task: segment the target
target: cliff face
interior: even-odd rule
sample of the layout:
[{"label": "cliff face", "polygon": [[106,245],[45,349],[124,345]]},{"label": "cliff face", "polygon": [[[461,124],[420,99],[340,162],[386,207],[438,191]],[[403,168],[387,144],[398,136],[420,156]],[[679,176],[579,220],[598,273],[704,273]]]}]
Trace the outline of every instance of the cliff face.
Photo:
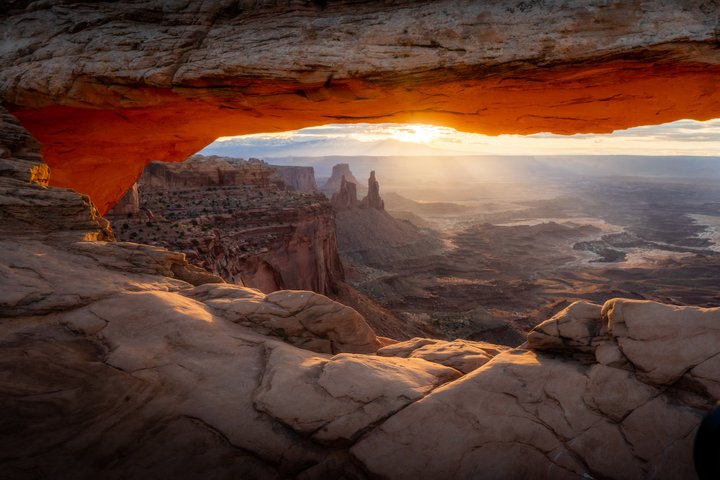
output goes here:
[{"label": "cliff face", "polygon": [[124,194],[150,160],[181,161],[220,136],[286,130],[338,122],[424,122],[487,134],[552,132],[565,134],[599,132],[689,118],[702,120],[720,116],[720,92],[715,87],[720,69],[715,4],[690,0],[523,2],[508,0],[493,2],[443,0],[439,2],[244,2],[212,0],[200,4],[154,0],[140,3],[87,1],[65,6],[65,2],[15,2],[3,9],[0,25],[6,47],[0,51],[0,97],[43,144],[46,160],[55,172],[50,182],[88,194],[103,214]]},{"label": "cliff face", "polygon": [[271,165],[279,177],[287,186],[296,191],[309,193],[318,191],[315,179],[314,171],[314,167],[292,166],[285,166]]},{"label": "cliff face", "polygon": [[142,216],[112,211],[113,226],[120,239],[155,244],[184,252],[190,262],[221,276],[228,281],[270,292],[285,289],[310,290],[325,294],[336,293],[343,274],[337,253],[334,218],[329,202],[321,195],[290,191],[277,179],[274,169],[263,162],[196,156],[181,164],[151,163],[138,181]]},{"label": "cliff face", "polygon": [[147,166],[138,182],[143,190],[155,190],[176,191],[197,188],[235,186],[245,184],[271,187],[272,186],[281,187],[281,182],[276,176],[274,170],[270,168],[262,161],[255,159],[247,161],[214,156],[206,157],[197,154],[181,165],[175,166],[160,162],[153,162]]},{"label": "cliff face", "polygon": [[137,182],[123,195],[123,196],[107,215],[109,218],[116,217],[125,217],[140,214],[140,200]]}]

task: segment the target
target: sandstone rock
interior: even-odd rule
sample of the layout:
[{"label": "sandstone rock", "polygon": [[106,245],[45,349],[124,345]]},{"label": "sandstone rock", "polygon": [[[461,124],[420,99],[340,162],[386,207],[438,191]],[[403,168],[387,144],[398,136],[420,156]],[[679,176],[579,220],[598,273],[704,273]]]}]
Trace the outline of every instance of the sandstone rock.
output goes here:
[{"label": "sandstone rock", "polygon": [[370,176],[368,180],[368,194],[363,199],[360,203],[360,208],[370,208],[378,210],[384,210],[384,203],[379,194],[379,183],[375,177],[375,171],[371,171]]},{"label": "sandstone rock", "polygon": [[[692,432],[699,422],[700,412],[671,402],[656,388],[641,384],[636,380],[622,382],[628,372],[607,373],[606,367],[588,377],[586,370],[575,362],[517,350],[500,354],[483,366],[459,380],[434,392],[396,414],[355,444],[351,451],[373,474],[393,478],[468,478],[486,475],[492,478],[649,478],[660,472],[670,478],[683,478],[694,475],[692,465],[678,457],[692,449]],[[628,439],[626,424],[657,433],[662,439],[656,447],[650,438]],[[617,388],[610,378],[623,384],[621,392],[613,393],[605,389]],[[656,453],[664,448],[668,449],[666,458]],[[620,427],[616,423],[623,415],[625,419]],[[649,422],[646,428],[639,427],[643,421]]]},{"label": "sandstone rock", "polygon": [[149,160],[182,160],[220,136],[287,130],[336,122],[388,122],[429,123],[483,133],[597,133],[688,118],[707,119],[719,116],[720,95],[714,88],[719,69],[715,19],[711,2],[653,0],[642,4],[575,0],[563,3],[502,1],[490,4],[468,0],[419,3],[348,2],[280,4],[237,3],[215,0],[196,5],[155,0],[139,4],[84,2],[69,10],[61,3],[13,4],[0,21],[7,47],[0,52],[0,95],[44,146],[47,163],[54,169],[53,184],[88,193],[103,214],[120,198]]},{"label": "sandstone rock", "polygon": [[295,191],[308,193],[317,192],[318,190],[315,179],[314,171],[314,167],[296,166],[288,166],[270,165],[271,168],[275,170],[280,179],[291,189]]},{"label": "sandstone rock", "polygon": [[[144,270],[133,247],[98,243],[89,249],[68,247],[68,239],[105,231],[90,201],[68,190],[44,189],[44,167],[4,161],[18,151],[13,135],[1,134],[5,201],[1,211],[0,322],[1,476],[7,478],[68,476],[74,478],[139,478],[202,474],[215,478],[361,477],[408,478],[693,478],[689,449],[703,409],[716,401],[717,311],[617,300],[605,304],[595,353],[604,363],[600,369],[577,361],[569,354],[515,350],[504,352],[463,377],[434,389],[455,371],[423,360],[354,355],[329,358],[296,349],[225,318],[241,318],[254,302],[277,332],[306,330],[342,339],[357,332],[354,313],[341,310],[339,327],[330,300],[299,293],[270,299],[252,291],[224,284],[199,286]],[[129,184],[148,158],[182,157],[214,136],[250,123],[258,129],[311,122],[338,113],[389,119],[453,118],[527,132],[553,123],[560,129],[611,128],[651,118],[657,121],[716,112],[716,69],[712,64],[716,20],[706,5],[649,2],[632,17],[626,4],[571,2],[566,5],[469,2],[387,6],[388,19],[361,33],[336,18],[361,19],[379,7],[373,4],[330,4],[309,22],[332,40],[338,34],[337,68],[303,68],[305,58],[320,58],[336,40],[316,42],[318,33],[287,38],[271,27],[316,6],[260,10],[261,16],[208,3],[122,5],[124,15],[118,15],[116,3],[57,4],[13,2],[1,20],[7,48],[0,53],[0,90],[18,108],[47,107],[23,112],[58,166],[58,181],[91,186],[107,208]],[[306,434],[305,426],[350,415],[351,421],[334,423],[324,439]],[[451,45],[412,43],[429,25]],[[587,349],[583,328],[562,339],[564,348]],[[586,41],[562,42],[562,34],[579,21]],[[301,388],[297,401],[321,400],[296,412],[286,396]],[[483,40],[489,24],[504,23],[501,40]],[[239,56],[237,38],[264,46]],[[395,398],[376,410],[360,411],[367,400]],[[417,100],[418,112],[393,113],[406,100]],[[457,17],[471,19],[466,33],[454,38]],[[466,38],[504,49],[465,48]],[[431,87],[451,70],[457,82]],[[511,65],[518,63],[546,70],[518,72]],[[301,375],[288,376],[281,365],[292,365]],[[468,102],[489,97],[496,107]],[[588,103],[583,115],[565,116]],[[287,74],[293,83],[269,82]],[[616,352],[629,362],[620,371]],[[647,34],[637,24],[656,26]],[[362,87],[376,77],[379,87]],[[341,80],[357,73],[358,83]],[[438,109],[456,105],[456,114]],[[581,63],[573,70],[558,63]],[[269,46],[291,44],[290,51]],[[298,93],[297,82],[310,83]],[[52,103],[74,104],[70,110]]]},{"label": "sandstone rock", "polygon": [[178,279],[194,285],[199,285],[207,283],[224,283],[223,279],[204,270],[189,264],[186,259],[184,254],[148,245],[120,242],[78,242],[71,245],[71,250],[91,257],[104,267],[125,272],[152,274]]},{"label": "sandstone rock", "polygon": [[333,166],[331,177],[326,182],[320,190],[329,197],[340,190],[342,183],[342,179],[357,186],[359,183],[351,171],[348,163],[341,163]]},{"label": "sandstone rock", "polygon": [[[279,179],[274,168],[257,159],[244,160],[226,157],[207,157],[196,155],[183,164],[151,163],[138,181],[142,215],[129,214],[114,210],[111,218],[114,229],[121,240],[148,243],[184,252],[189,262],[214,273],[227,281],[263,290],[267,293],[284,289],[306,289],[329,295],[336,294],[344,276],[337,250],[332,207],[322,194],[290,191]],[[153,212],[152,218],[145,212]]]},{"label": "sandstone rock", "polygon": [[[677,307],[646,301],[637,301],[617,299],[606,302],[601,310],[608,334],[613,338],[624,355],[639,371],[640,377],[654,384],[663,385],[672,384],[689,371],[708,361],[715,361],[714,357],[720,354],[720,308]],[[716,375],[711,375],[711,381],[718,382],[720,378],[720,372]]]},{"label": "sandstone rock", "polygon": [[278,346],[269,351],[266,371],[254,398],[256,408],[272,416],[300,433],[308,434],[321,443],[352,442],[366,430],[412,402],[420,399],[438,385],[459,376],[456,370],[419,360],[392,359],[388,360],[349,354],[343,354],[328,358],[313,356],[290,348]]},{"label": "sandstone rock", "polygon": [[137,182],[130,187],[130,188],[114,207],[109,211],[107,216],[111,217],[113,216],[124,217],[136,215],[140,212],[140,202]]},{"label": "sandstone rock", "polygon": [[336,212],[345,210],[349,210],[357,208],[358,204],[356,184],[346,180],[345,176],[343,176],[338,190],[332,194],[331,201],[333,208]]},{"label": "sandstone rock", "polygon": [[281,188],[282,183],[276,176],[275,170],[262,161],[257,159],[250,161],[234,158],[213,156],[193,155],[183,162],[178,164],[172,164],[161,162],[151,162],[145,169],[138,182],[139,188],[144,191],[159,190],[165,191],[184,190],[195,188],[221,187],[243,185],[249,184],[267,186],[274,185]]},{"label": "sandstone rock", "polygon": [[376,353],[381,356],[409,358],[418,358],[450,367],[465,373],[469,373],[483,365],[496,355],[510,348],[482,342],[477,342],[462,340],[445,341],[425,338],[414,338],[404,342],[400,342],[381,348]]},{"label": "sandstone rock", "polygon": [[200,299],[214,308],[219,314],[232,321],[249,327],[265,335],[277,336],[290,343],[299,347],[322,353],[355,352],[364,353],[374,353],[381,345],[373,332],[362,317],[355,310],[315,293],[304,291],[280,291],[265,295],[258,291],[232,285],[204,285],[184,294],[193,298]]},{"label": "sandstone rock", "polygon": [[61,241],[94,240],[112,239],[113,235],[106,220],[100,217],[87,196],[79,195],[71,190],[46,187],[49,171],[39,154],[40,144],[0,105],[0,234],[3,238],[14,237],[46,237],[51,236]]},{"label": "sandstone rock", "polygon": [[527,341],[528,348],[535,350],[593,352],[595,348],[591,345],[594,338],[598,336],[602,325],[600,317],[601,306],[593,303],[579,301],[572,304],[551,318],[539,324],[528,334]]}]

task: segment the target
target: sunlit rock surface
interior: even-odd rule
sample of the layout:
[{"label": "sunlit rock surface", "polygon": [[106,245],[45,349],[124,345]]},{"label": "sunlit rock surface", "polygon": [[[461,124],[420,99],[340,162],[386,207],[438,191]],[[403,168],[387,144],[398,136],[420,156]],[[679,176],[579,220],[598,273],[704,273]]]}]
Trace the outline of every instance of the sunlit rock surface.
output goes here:
[{"label": "sunlit rock surface", "polygon": [[688,118],[702,120],[720,116],[720,91],[715,87],[720,70],[717,37],[717,5],[692,0],[616,1],[477,1],[263,2],[216,0],[201,2],[68,2],[51,0],[47,2],[13,2],[1,8],[0,97],[43,144],[47,163],[55,169],[51,182],[89,195],[104,214],[134,182],[146,163],[152,160],[182,160],[220,136],[285,130],[337,122],[426,122],[487,134],[550,132],[567,134],[598,132]]},{"label": "sunlit rock surface", "polygon": [[[182,254],[140,244],[94,241],[104,229],[91,204],[73,192],[29,183],[44,171],[34,141],[5,114],[2,127],[3,179],[16,181],[2,193],[14,199],[30,187],[43,204],[62,208],[57,191],[85,206],[81,223],[35,223],[35,230],[0,237],[0,426],[0,477],[5,478],[256,478],[393,478],[424,479],[463,478],[642,478],[693,479],[691,452],[693,437],[704,411],[719,398],[720,310],[669,306],[646,301],[612,300],[602,306],[576,303],[542,325],[530,336],[529,349],[509,349],[479,342],[447,342],[417,338],[400,344],[375,336],[359,314],[320,295],[307,292],[278,292],[266,296],[255,290],[219,282],[219,278],[188,266]],[[13,226],[17,218],[3,214],[0,224]]]}]

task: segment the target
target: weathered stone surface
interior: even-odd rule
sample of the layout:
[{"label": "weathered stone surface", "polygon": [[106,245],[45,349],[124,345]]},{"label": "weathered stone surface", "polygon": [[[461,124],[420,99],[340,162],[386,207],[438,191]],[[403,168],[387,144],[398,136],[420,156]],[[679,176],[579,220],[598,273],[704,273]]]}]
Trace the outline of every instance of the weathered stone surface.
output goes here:
[{"label": "weathered stone surface", "polygon": [[[554,353],[514,350],[501,353],[471,373],[433,389],[456,373],[451,369],[421,360],[342,354],[331,359],[303,351],[255,331],[266,320],[276,332],[303,336],[299,327],[341,343],[358,318],[339,308],[331,302],[298,292],[271,297],[224,284],[193,285],[168,274],[181,259],[144,247],[99,242],[88,248],[67,241],[107,235],[90,201],[68,190],[45,189],[45,168],[37,165],[37,151],[22,129],[2,124],[2,168],[9,207],[3,207],[0,271],[0,400],[0,477],[140,478],[199,474],[215,478],[659,478],[693,478],[689,451],[703,408],[717,401],[718,311],[618,300],[607,302],[601,312],[601,329],[592,340],[598,364],[580,363],[572,353],[588,353],[584,327],[565,335],[556,321],[565,352]],[[223,9],[215,2],[168,5],[162,3],[124,4],[121,16],[113,3],[14,3],[3,7],[4,48],[0,50],[0,90],[43,141],[59,172],[58,181],[92,186],[105,209],[131,184],[148,158],[178,158],[219,132],[307,125],[339,115],[348,122],[373,111],[385,120],[431,120],[528,132],[550,125],[567,132],[694,116],[699,119],[717,112],[715,18],[706,3],[646,2],[634,13],[635,3],[579,2],[484,5],[480,2],[402,4],[331,4],[311,17],[315,4],[287,10],[273,7],[248,13],[246,4]],[[326,437],[308,435],[305,425],[349,415],[350,421],[331,425]],[[293,411],[286,397],[296,384],[303,391],[297,399],[318,409]],[[379,7],[389,16],[358,34],[358,25]],[[302,62],[328,51],[328,41],[338,56],[310,69]],[[397,399],[372,412],[347,409],[384,398]],[[252,329],[229,320],[249,317],[262,310]],[[285,373],[285,363],[303,372],[277,383]],[[238,38],[257,46],[238,56]],[[293,15],[286,38],[276,28]],[[430,31],[449,42],[424,43]],[[488,35],[488,26],[504,21],[507,27]],[[489,98],[497,105],[480,105],[466,100]],[[33,227],[17,235],[21,222]],[[346,381],[355,372],[363,382]],[[309,15],[301,27],[297,15]]]},{"label": "weathered stone surface", "polygon": [[[700,373],[706,370],[701,365],[707,362],[716,362],[715,356],[719,353],[720,337],[720,308],[709,308],[679,307],[652,302],[617,299],[606,303],[602,310],[607,332],[613,338],[624,355],[639,371],[640,376],[653,384],[666,385],[674,383],[690,370],[699,367]],[[707,379],[714,382],[720,381],[720,372]]]},{"label": "weathered stone surface", "polygon": [[388,417],[410,403],[420,399],[439,385],[460,376],[456,370],[440,366],[421,360],[387,359],[349,354],[343,354],[328,358],[313,356],[301,351],[278,345],[268,352],[267,366],[260,385],[255,394],[255,407],[277,419],[300,433],[308,434],[321,443],[353,442],[367,429]]},{"label": "weathered stone surface", "polygon": [[265,335],[276,336],[299,347],[322,353],[354,352],[363,353],[374,353],[381,345],[361,315],[351,308],[309,291],[279,291],[266,295],[258,291],[237,286],[225,284],[221,285],[204,285],[185,293],[192,298],[199,299],[216,309],[219,314],[232,321],[252,328]]},{"label": "weathered stone surface", "polygon": [[283,130],[337,122],[426,122],[489,134],[553,132],[566,134],[600,132],[685,118],[710,119],[720,113],[720,95],[714,87],[720,69],[714,4],[689,0],[524,2],[505,0],[490,4],[471,0],[431,2],[294,2],[287,4],[216,0],[195,4],[154,1],[138,3],[81,2],[67,9],[63,2],[23,3],[6,8],[0,26],[5,35],[0,53],[0,96],[44,145],[46,160],[54,170],[53,185],[72,187],[90,196],[103,214],[123,195],[149,160],[182,160],[220,136]]},{"label": "weathered stone surface", "polygon": [[383,347],[376,352],[379,356],[410,358],[418,358],[450,367],[465,373],[469,373],[483,365],[499,353],[509,350],[510,348],[487,343],[464,340],[447,341],[425,338],[413,338],[413,339]]},{"label": "weathered stone surface", "polygon": [[551,318],[539,324],[528,334],[527,341],[528,348],[536,350],[592,352],[594,348],[591,344],[593,339],[599,334],[601,327],[600,313],[602,306],[584,301],[578,301],[559,312]]},{"label": "weathered stone surface", "polygon": [[[590,373],[575,362],[552,358],[530,352],[514,351],[503,353],[462,379],[438,390],[393,416],[355,445],[351,452],[374,474],[390,478],[469,478],[486,475],[491,478],[651,478],[654,472],[661,472],[664,478],[681,478],[694,475],[691,463],[682,459],[692,447],[692,434],[701,416],[699,411],[677,404],[662,395],[661,390],[641,384],[630,375],[622,385],[622,395],[598,390],[599,375]],[[628,428],[641,428],[645,432],[656,432],[659,440],[627,438]],[[606,379],[599,388],[618,387]],[[649,393],[643,398],[637,390]],[[643,421],[649,422],[645,428],[640,427]],[[621,379],[624,371],[617,371]]]}]

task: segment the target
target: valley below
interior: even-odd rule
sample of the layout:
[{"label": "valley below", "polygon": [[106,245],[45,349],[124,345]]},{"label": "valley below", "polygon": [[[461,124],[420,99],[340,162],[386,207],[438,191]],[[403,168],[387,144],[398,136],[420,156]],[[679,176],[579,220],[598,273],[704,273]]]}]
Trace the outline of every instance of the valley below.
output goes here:
[{"label": "valley below", "polygon": [[420,188],[397,177],[386,179],[383,195],[388,213],[416,226],[424,248],[385,249],[378,241],[369,240],[371,253],[362,255],[343,249],[343,230],[338,230],[340,253],[348,282],[410,325],[414,324],[444,339],[463,338],[515,346],[522,343],[529,329],[581,298],[601,303],[616,297],[651,300],[678,305],[714,306],[720,303],[720,248],[717,243],[720,214],[720,182],[677,178],[564,176],[558,179],[534,182],[459,182],[451,188],[430,185]]},{"label": "valley below", "polygon": [[305,158],[309,166],[275,166],[260,160],[197,156],[183,164],[151,164],[136,186],[109,216],[120,240],[148,243],[184,252],[190,262],[234,283],[270,292],[285,289],[310,290],[327,295],[358,310],[379,334],[400,340],[420,336],[446,340],[463,339],[513,346],[521,345],[532,328],[580,298],[600,303],[619,297],[681,305],[712,306],[720,303],[720,190],[718,182],[670,178],[570,175],[539,181],[522,174],[528,168],[516,164],[519,181],[450,178],[447,185],[398,175],[391,162],[366,184],[361,184],[351,170],[358,169],[364,178],[367,169],[361,157],[334,166],[331,177],[315,179],[313,167],[322,171],[322,165]]}]

